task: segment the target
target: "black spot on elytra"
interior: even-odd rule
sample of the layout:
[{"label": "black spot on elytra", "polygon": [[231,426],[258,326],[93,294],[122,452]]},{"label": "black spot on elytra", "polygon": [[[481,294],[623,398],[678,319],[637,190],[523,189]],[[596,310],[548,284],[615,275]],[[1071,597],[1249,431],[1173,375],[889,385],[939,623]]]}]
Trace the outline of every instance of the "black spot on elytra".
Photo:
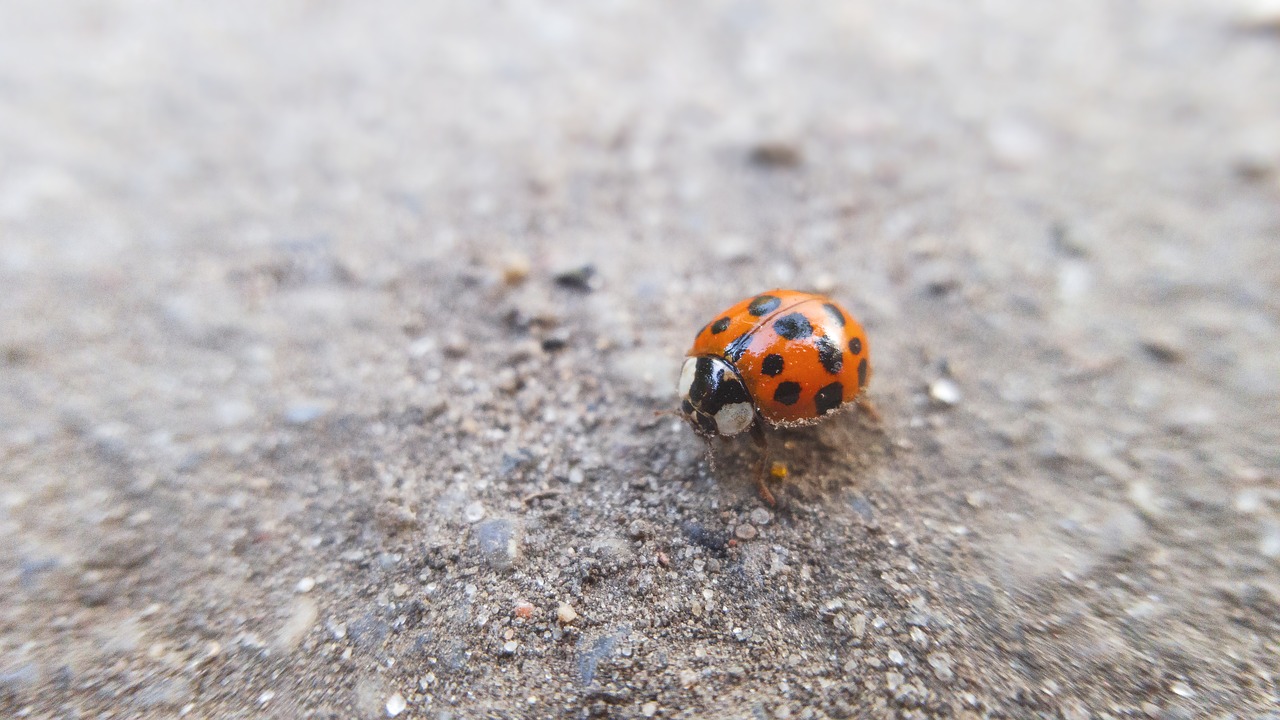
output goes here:
[{"label": "black spot on elytra", "polygon": [[833,375],[838,375],[843,365],[843,353],[840,347],[828,337],[823,334],[815,343],[818,350],[820,361],[826,371]]},{"label": "black spot on elytra", "polygon": [[843,403],[843,387],[841,382],[834,382],[825,386],[818,391],[815,397],[815,402],[818,415],[823,415],[836,409]]},{"label": "black spot on elytra", "polygon": [[712,388],[712,365],[710,359],[706,358],[699,358],[696,363],[695,368],[695,375],[689,389],[689,399],[696,403],[701,401],[708,393]]},{"label": "black spot on elytra", "polygon": [[740,336],[727,345],[725,351],[725,357],[734,363],[737,363],[749,345],[750,337],[749,331]]},{"label": "black spot on elytra", "polygon": [[862,351],[862,342],[860,338],[854,337],[847,343],[851,353],[858,356]]},{"label": "black spot on elytra", "polygon": [[801,387],[798,383],[790,381],[784,381],[778,385],[774,393],[773,398],[778,403],[789,406],[795,404],[799,399],[801,391]]},{"label": "black spot on elytra", "polygon": [[762,316],[774,310],[780,305],[781,301],[779,297],[768,295],[762,295],[755,298],[748,307],[748,312],[752,315],[758,317]]},{"label": "black spot on elytra", "polygon": [[866,385],[868,367],[867,358],[862,358],[859,363],[858,368],[858,377],[859,387],[862,387]]},{"label": "black spot on elytra", "polygon": [[796,340],[809,337],[813,332],[812,324],[802,313],[794,312],[783,316],[773,322],[774,330],[782,337],[788,340]]},{"label": "black spot on elytra", "polygon": [[712,334],[719,334],[725,331],[728,327],[730,323],[730,317],[724,317],[717,320],[709,326]]},{"label": "black spot on elytra", "polygon": [[764,358],[761,368],[761,372],[768,376],[777,376],[784,370],[784,358],[778,354],[770,354]]},{"label": "black spot on elytra", "polygon": [[823,307],[825,308],[835,322],[842,328],[846,325],[846,319],[839,307],[832,303],[825,303]]}]

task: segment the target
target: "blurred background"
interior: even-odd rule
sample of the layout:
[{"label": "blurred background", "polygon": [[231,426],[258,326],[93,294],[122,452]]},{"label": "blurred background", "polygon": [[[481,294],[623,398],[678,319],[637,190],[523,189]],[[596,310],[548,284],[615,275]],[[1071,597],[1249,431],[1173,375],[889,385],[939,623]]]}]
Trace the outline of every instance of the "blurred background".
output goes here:
[{"label": "blurred background", "polygon": [[[10,1],[0,6],[0,561],[0,704],[5,715],[169,717],[825,717],[830,716],[1261,717],[1277,708],[1280,620],[1280,6],[1264,0],[789,2],[207,2]],[[735,300],[777,286],[831,293],[862,319],[870,337],[881,426],[852,415],[780,438],[791,473],[780,509],[761,508],[751,491],[751,448],[725,444],[712,468],[692,432],[653,412],[672,407],[680,360],[698,327]]]}]

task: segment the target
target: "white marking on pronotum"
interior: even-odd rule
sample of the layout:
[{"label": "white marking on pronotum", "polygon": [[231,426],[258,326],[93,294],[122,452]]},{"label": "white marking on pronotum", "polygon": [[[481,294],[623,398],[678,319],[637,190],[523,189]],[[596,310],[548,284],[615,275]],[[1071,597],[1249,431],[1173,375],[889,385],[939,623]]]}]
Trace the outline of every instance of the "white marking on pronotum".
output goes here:
[{"label": "white marking on pronotum", "polygon": [[681,398],[687,398],[696,374],[697,358],[688,358],[683,365],[679,381],[678,392]]},{"label": "white marking on pronotum", "polygon": [[715,415],[718,432],[723,435],[734,435],[746,430],[754,419],[754,412],[750,403],[734,403],[723,406]]}]

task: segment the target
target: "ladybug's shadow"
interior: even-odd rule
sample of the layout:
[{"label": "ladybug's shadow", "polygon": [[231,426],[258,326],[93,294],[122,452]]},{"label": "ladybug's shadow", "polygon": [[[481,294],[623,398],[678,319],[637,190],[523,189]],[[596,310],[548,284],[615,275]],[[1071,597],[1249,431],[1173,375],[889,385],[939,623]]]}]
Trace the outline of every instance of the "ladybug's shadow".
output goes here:
[{"label": "ladybug's shadow", "polygon": [[[775,470],[782,468],[785,472],[780,478],[775,471],[767,482],[781,509],[795,502],[805,505],[819,503],[846,487],[857,487],[883,463],[891,450],[891,441],[884,426],[861,412],[854,411],[832,418],[818,425],[791,429],[770,429],[766,431],[770,458]],[[714,474],[722,487],[738,496],[732,502],[749,502],[757,496],[755,483],[758,464],[764,451],[744,437],[717,444],[713,449],[715,460]]]}]

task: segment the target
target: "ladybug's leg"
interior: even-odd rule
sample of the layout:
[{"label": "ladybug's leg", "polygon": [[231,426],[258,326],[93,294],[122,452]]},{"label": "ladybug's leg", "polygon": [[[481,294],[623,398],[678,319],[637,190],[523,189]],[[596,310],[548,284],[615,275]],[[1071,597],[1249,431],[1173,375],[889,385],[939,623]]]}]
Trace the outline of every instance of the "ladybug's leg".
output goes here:
[{"label": "ladybug's leg", "polygon": [[858,408],[870,418],[877,425],[881,424],[882,420],[881,416],[878,410],[869,398],[864,394],[860,394],[854,401]]},{"label": "ladybug's leg", "polygon": [[771,455],[767,439],[761,421],[757,418],[750,427],[752,438],[761,451],[756,475],[756,482],[759,495],[762,500],[771,507],[777,507],[776,499],[767,486],[767,481],[771,464]]}]

